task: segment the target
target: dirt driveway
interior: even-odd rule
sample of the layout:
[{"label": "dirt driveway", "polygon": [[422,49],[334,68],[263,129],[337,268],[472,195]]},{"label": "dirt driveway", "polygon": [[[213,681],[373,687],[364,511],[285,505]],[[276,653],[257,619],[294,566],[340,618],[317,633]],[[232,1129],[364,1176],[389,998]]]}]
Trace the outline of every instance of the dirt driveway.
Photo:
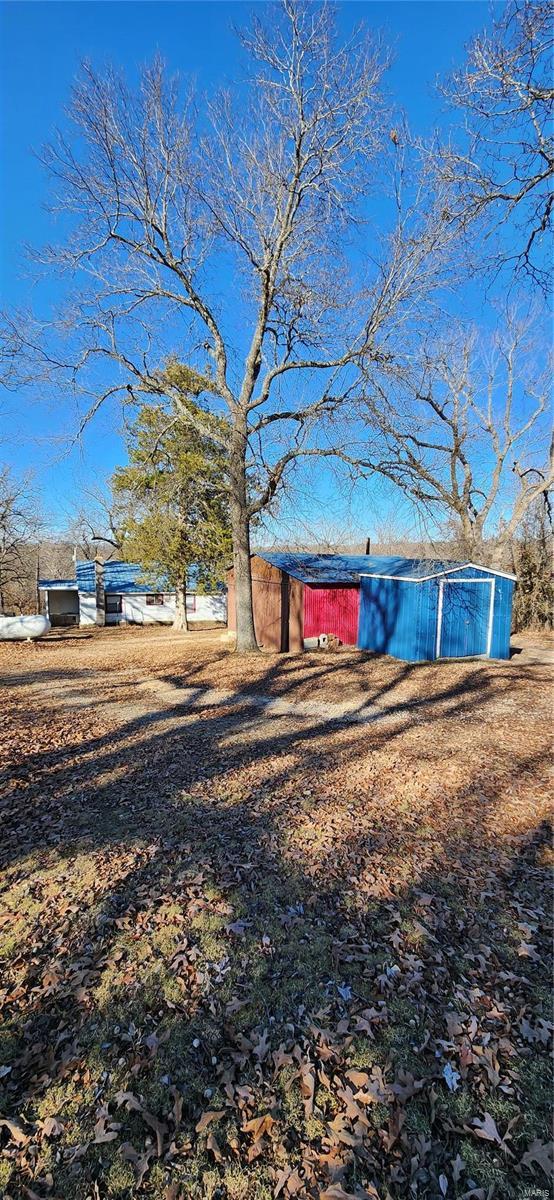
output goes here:
[{"label": "dirt driveway", "polygon": [[160,1200],[237,1200],[437,1197],[444,1194],[510,1199],[545,1183],[550,1092],[547,1083],[550,906],[543,892],[549,845],[550,669],[517,656],[507,665],[479,661],[415,666],[359,654],[235,657],[218,634],[178,636],[164,630],[104,630],[0,649],[1,865],[0,966],[0,1193],[22,1200],[30,1195],[131,1200],[137,1193]]}]

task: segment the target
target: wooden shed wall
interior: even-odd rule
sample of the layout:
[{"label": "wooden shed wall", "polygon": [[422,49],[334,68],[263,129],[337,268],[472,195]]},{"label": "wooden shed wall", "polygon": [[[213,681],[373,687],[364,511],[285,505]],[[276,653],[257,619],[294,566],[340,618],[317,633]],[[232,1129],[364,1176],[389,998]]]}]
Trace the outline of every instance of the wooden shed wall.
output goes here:
[{"label": "wooden shed wall", "polygon": [[289,576],[285,576],[288,582],[288,645],[282,647],[292,652],[303,652],[304,628],[304,603],[305,585],[300,581]]},{"label": "wooden shed wall", "polygon": [[[278,652],[299,652],[303,650],[303,601],[304,585],[255,555],[251,559],[254,623],[258,643],[262,648]],[[228,629],[236,630],[236,603],[234,581],[234,572],[231,568],[227,576],[228,598]]]},{"label": "wooden shed wall", "polygon": [[[254,621],[257,641],[260,647],[278,652],[288,648],[288,577],[279,570],[254,554],[251,561]],[[228,625],[230,629],[236,629],[236,603],[234,581],[234,573],[231,569],[228,575]]]}]

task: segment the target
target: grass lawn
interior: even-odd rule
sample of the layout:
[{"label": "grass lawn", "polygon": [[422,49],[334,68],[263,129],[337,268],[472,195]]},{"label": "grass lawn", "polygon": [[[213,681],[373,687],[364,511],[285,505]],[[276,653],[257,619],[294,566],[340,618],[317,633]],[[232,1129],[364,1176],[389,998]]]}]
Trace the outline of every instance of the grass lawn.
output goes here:
[{"label": "grass lawn", "polygon": [[[127,1200],[229,1200],[474,1197],[478,1200],[547,1196],[549,1184],[550,893],[546,881],[552,855],[549,830],[550,684],[547,666],[469,662],[410,666],[353,652],[237,659],[217,634],[175,635],[149,630],[110,630],[0,648],[1,864],[0,947],[0,1194],[15,1200]],[[368,713],[364,722],[328,720],[324,707],[341,701]],[[287,699],[289,710],[267,711],[244,704],[244,691]],[[299,701],[317,701],[312,715],[293,707]],[[208,688],[232,693],[216,705]],[[193,702],[182,703],[183,688],[196,688]]]}]

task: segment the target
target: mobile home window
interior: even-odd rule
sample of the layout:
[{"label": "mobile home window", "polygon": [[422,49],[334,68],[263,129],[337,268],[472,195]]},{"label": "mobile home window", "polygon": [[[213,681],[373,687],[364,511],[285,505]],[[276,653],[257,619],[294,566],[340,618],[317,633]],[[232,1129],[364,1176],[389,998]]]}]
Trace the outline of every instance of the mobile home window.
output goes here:
[{"label": "mobile home window", "polygon": [[164,605],[164,598],[163,594],[150,594],[146,596],[146,604],[151,606],[154,605]]},{"label": "mobile home window", "polygon": [[107,614],[122,614],[122,596],[115,594],[107,594],[105,598],[105,610]]},{"label": "mobile home window", "polygon": [[186,610],[190,612],[196,612],[196,594],[186,593]]}]

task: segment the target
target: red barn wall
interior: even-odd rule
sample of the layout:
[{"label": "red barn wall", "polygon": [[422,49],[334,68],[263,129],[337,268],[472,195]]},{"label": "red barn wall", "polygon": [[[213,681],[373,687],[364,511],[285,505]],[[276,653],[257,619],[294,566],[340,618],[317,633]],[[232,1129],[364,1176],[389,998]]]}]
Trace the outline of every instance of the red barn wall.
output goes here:
[{"label": "red barn wall", "polygon": [[304,584],[304,638],[314,637],[324,633],[336,635],[345,645],[353,645],[357,644],[360,594],[359,585],[342,586],[338,585],[317,586]]}]

